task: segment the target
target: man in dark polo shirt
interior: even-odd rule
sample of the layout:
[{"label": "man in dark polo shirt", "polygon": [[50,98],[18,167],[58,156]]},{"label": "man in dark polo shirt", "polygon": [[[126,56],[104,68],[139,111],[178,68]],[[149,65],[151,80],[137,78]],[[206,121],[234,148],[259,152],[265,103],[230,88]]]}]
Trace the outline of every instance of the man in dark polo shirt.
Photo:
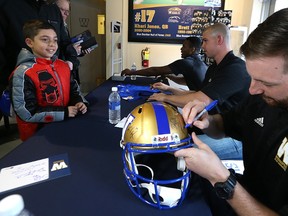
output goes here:
[{"label": "man in dark polo shirt", "polygon": [[[239,103],[249,95],[248,89],[250,81],[250,77],[247,72],[245,62],[240,58],[234,55],[230,47],[230,32],[227,26],[221,23],[217,23],[210,26],[204,30],[202,37],[203,42],[202,47],[207,56],[214,59],[214,63],[207,70],[206,75],[200,90],[195,92],[187,91],[183,91],[170,94],[160,93],[154,94],[149,97],[149,100],[155,100],[169,103],[178,107],[182,107],[189,102],[194,100],[198,100],[203,102],[207,105],[214,100],[218,100],[218,104],[215,109],[212,110],[212,113],[219,113],[226,112]],[[220,140],[216,140],[211,138],[206,135],[201,135],[200,139],[209,145],[221,159],[242,159],[242,143],[237,140],[228,137]],[[153,88],[165,91],[170,91],[171,87],[160,82],[153,84]]]},{"label": "man in dark polo shirt", "polygon": [[[153,76],[166,76],[172,80],[179,84],[187,85],[189,89],[195,91],[199,90],[201,86],[204,79],[207,68],[207,65],[200,59],[199,53],[201,46],[201,39],[197,37],[189,37],[185,39],[181,48],[181,55],[182,59],[177,60],[166,66],[156,67],[151,67],[135,71],[131,71],[130,69],[126,69],[122,71],[121,75],[132,75]],[[182,77],[174,76],[176,75],[183,75]]]}]

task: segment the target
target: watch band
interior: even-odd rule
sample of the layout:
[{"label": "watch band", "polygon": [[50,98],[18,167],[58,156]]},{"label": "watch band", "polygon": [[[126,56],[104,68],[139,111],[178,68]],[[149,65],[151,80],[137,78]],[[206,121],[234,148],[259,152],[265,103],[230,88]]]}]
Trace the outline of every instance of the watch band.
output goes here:
[{"label": "watch band", "polygon": [[237,182],[235,174],[235,171],[233,169],[229,169],[230,175],[226,181],[224,182],[219,182],[215,183],[214,188],[217,196],[222,199],[231,199],[233,197],[234,189],[235,186]]}]

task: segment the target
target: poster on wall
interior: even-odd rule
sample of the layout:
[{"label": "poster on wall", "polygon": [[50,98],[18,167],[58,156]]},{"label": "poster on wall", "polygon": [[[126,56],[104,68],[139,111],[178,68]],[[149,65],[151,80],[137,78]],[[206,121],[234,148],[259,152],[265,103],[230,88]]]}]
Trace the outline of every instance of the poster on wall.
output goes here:
[{"label": "poster on wall", "polygon": [[[128,39],[129,42],[144,42],[167,43],[173,43],[178,44],[182,43],[184,38],[191,36],[200,36],[204,28],[219,19],[225,23],[226,19],[231,22],[231,15],[223,12],[224,4],[224,0],[129,0],[129,16]],[[219,14],[224,16],[224,13],[227,17],[219,17]]]}]

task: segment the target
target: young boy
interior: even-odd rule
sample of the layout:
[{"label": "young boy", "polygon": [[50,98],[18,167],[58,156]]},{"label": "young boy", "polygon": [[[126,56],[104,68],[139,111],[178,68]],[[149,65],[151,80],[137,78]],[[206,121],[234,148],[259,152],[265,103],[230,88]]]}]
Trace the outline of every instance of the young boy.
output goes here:
[{"label": "young boy", "polygon": [[57,121],[61,121],[69,117],[75,117],[79,112],[83,114],[87,112],[87,102],[82,95],[79,89],[77,82],[71,78],[71,73],[68,64],[57,58],[55,54],[58,48],[56,31],[52,25],[44,21],[38,20],[30,20],[24,24],[23,31],[25,42],[32,51],[32,53],[26,49],[22,49],[18,56],[17,64],[16,68],[10,77],[10,88],[12,103],[16,116],[21,140],[25,140],[32,136],[37,130],[47,123]]}]

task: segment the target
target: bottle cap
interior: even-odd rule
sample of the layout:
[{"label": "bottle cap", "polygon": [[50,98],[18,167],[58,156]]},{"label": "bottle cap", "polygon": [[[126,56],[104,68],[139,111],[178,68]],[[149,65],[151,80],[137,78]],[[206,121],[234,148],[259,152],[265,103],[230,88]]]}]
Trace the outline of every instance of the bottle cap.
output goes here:
[{"label": "bottle cap", "polygon": [[18,194],[15,194],[8,196],[4,198],[0,201],[0,216],[17,216],[24,208],[24,202],[22,196]]},{"label": "bottle cap", "polygon": [[118,91],[118,88],[116,87],[112,87],[112,91]]}]

